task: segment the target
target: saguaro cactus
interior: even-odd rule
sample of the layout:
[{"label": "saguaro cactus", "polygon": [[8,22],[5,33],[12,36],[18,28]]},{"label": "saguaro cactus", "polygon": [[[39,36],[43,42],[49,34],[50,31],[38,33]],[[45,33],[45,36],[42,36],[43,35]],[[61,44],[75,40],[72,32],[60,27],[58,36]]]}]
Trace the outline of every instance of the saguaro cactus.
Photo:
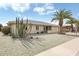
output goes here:
[{"label": "saguaro cactus", "polygon": [[16,31],[17,37],[21,38],[25,37],[26,33],[26,28],[28,23],[28,19],[25,24],[24,22],[23,24],[23,17],[20,21],[19,18],[16,18]]},{"label": "saguaro cactus", "polygon": [[[23,45],[24,46],[27,48],[31,48],[33,44],[34,45],[40,44],[38,45],[43,46],[41,44],[41,40],[37,37],[38,38],[33,37],[30,32],[31,32],[32,26],[31,22],[28,22],[28,18],[24,23],[23,21],[23,17],[21,20],[18,18],[16,18],[16,35],[15,36],[19,38],[19,39]],[[27,29],[26,30],[26,28],[27,28]],[[35,43],[36,42],[38,43]],[[32,44],[32,45],[31,46],[31,44]]]}]

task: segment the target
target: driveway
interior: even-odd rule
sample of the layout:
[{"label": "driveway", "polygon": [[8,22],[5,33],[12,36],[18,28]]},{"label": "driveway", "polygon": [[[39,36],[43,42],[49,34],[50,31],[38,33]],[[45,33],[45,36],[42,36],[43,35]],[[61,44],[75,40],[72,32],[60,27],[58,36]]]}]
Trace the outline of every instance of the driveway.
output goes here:
[{"label": "driveway", "polygon": [[77,38],[76,38],[72,40],[67,42],[55,47],[50,49],[38,54],[38,55],[35,56],[79,56],[79,37]]}]

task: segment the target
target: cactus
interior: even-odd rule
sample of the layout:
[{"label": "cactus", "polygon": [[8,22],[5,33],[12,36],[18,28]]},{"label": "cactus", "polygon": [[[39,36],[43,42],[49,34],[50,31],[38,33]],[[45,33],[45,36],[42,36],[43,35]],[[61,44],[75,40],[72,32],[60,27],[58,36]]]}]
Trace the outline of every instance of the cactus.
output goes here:
[{"label": "cactus", "polygon": [[[27,37],[27,35],[29,35],[30,32],[29,32],[29,30],[31,31],[31,28],[30,27],[28,27],[28,18],[25,23],[23,23],[23,18],[21,20],[18,17],[16,17],[16,31],[14,31],[13,33],[11,33],[13,38],[24,38],[24,37]],[[26,27],[28,28],[26,32]],[[31,24],[30,25],[31,25]],[[14,29],[15,30],[15,29]]]},{"label": "cactus", "polygon": [[[39,44],[40,46],[43,46],[41,45],[42,42],[41,41],[38,37],[36,38],[33,37],[30,33],[31,32],[32,26],[31,22],[29,23],[29,25],[28,25],[28,18],[25,23],[23,23],[23,18],[21,20],[19,18],[16,18],[16,34],[13,34],[13,35],[15,38],[18,38],[21,42],[24,47],[29,48],[33,47],[31,46],[31,43],[32,45],[36,45]],[[35,44],[33,41],[37,42],[37,44]],[[27,27],[27,30],[26,30],[26,27]],[[30,26],[28,27],[28,26]]]},{"label": "cactus", "polygon": [[20,21],[19,18],[16,18],[16,33],[17,37],[21,38],[25,37],[26,33],[26,29],[28,22],[28,20],[27,20],[25,25],[23,22],[23,17]]}]

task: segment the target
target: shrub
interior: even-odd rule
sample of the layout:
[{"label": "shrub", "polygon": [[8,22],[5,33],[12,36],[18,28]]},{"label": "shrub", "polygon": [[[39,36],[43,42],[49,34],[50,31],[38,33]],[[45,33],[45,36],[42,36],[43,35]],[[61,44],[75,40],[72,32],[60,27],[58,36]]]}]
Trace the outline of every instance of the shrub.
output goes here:
[{"label": "shrub", "polygon": [[4,28],[3,26],[1,30],[4,35],[8,35],[10,32],[10,27],[6,26],[4,26]]},{"label": "shrub", "polygon": [[0,32],[2,27],[3,27],[1,23],[0,25]]}]

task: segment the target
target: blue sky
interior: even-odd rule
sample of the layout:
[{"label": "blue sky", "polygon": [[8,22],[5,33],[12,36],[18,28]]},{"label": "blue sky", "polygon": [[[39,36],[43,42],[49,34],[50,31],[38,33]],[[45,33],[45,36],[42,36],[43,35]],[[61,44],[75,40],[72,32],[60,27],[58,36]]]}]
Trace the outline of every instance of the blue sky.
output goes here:
[{"label": "blue sky", "polygon": [[5,3],[4,4],[0,4],[0,24],[1,22],[4,26],[8,21],[15,20],[16,16],[17,17],[23,18],[22,17],[25,19],[27,19],[27,18],[31,20],[35,20],[47,22],[50,22],[53,16],[53,13],[57,10],[64,9],[71,10],[71,11],[73,15],[72,16],[77,19],[79,19],[79,7],[78,9],[79,5],[79,4],[75,3],[7,3],[9,4]]}]

